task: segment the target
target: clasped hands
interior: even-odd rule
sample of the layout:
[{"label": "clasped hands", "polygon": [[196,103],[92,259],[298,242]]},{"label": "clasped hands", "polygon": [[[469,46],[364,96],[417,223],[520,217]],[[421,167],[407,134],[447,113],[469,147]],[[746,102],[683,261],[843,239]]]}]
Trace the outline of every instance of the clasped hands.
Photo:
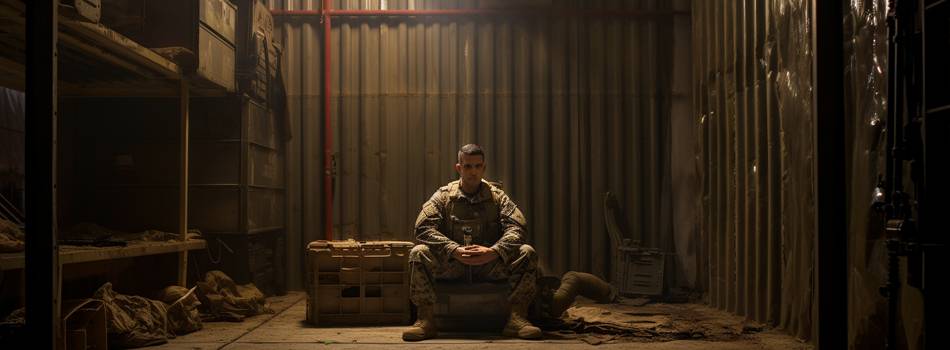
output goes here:
[{"label": "clasped hands", "polygon": [[467,246],[458,246],[453,252],[453,257],[464,264],[474,266],[487,264],[498,258],[498,253],[491,248],[478,245],[469,245]]}]

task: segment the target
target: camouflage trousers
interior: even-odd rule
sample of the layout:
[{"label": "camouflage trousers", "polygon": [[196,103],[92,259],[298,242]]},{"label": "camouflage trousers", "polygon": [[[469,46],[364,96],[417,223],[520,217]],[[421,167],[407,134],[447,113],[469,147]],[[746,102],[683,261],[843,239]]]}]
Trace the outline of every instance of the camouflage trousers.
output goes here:
[{"label": "camouflage trousers", "polygon": [[527,307],[536,295],[536,283],[538,276],[538,258],[536,253],[530,245],[525,244],[520,247],[520,254],[506,263],[499,258],[487,264],[476,266],[466,265],[452,258],[433,253],[427,245],[416,245],[411,251],[409,256],[411,273],[410,280],[410,299],[416,306],[436,304],[436,296],[433,285],[434,280],[456,280],[467,279],[470,272],[473,282],[498,281],[507,280],[511,289],[508,300],[512,305],[523,304]]}]

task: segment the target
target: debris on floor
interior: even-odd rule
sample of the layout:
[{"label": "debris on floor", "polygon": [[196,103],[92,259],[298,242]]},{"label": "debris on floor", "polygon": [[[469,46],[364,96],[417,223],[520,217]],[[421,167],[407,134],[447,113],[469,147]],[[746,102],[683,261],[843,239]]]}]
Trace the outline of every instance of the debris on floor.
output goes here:
[{"label": "debris on floor", "polygon": [[[274,313],[261,291],[252,283],[237,285],[231,278],[221,271],[211,271],[206,274],[204,281],[197,282],[197,286],[190,289],[180,286],[170,286],[157,293],[157,300],[135,295],[125,295],[114,291],[112,283],[106,282],[90,296],[95,300],[101,300],[105,309],[105,320],[109,347],[132,348],[162,344],[175,337],[195,332],[204,328],[204,322],[215,321],[242,321],[247,317],[263,314]],[[0,324],[0,347],[4,348],[11,344],[26,344],[27,340],[14,337],[21,334],[25,321],[25,308],[20,308],[5,318]]]},{"label": "debris on floor", "polygon": [[203,328],[203,321],[242,321],[244,317],[273,312],[268,305],[264,296],[253,284],[237,285],[231,278],[221,271],[211,271],[206,274],[204,281],[198,281],[196,287],[189,289],[179,286],[171,286],[164,289],[159,295],[159,300],[154,300],[139,296],[123,295],[113,291],[111,283],[106,283],[94,293],[93,298],[102,300],[106,307],[110,346],[129,348],[161,344],[176,336],[193,332]]},{"label": "debris on floor", "polygon": [[207,272],[204,281],[197,282],[198,290],[198,297],[201,303],[199,307],[203,321],[242,321],[245,317],[274,312],[268,305],[264,295],[253,283],[242,285],[236,284],[231,278],[221,271],[216,270]]},{"label": "debris on floor", "polygon": [[[654,303],[646,305],[652,309],[625,306],[647,312],[667,311],[675,328],[678,320],[695,323],[699,338],[671,339],[660,336],[638,337],[627,334],[577,333],[567,329],[561,331],[550,329],[541,341],[530,341],[504,337],[498,332],[440,332],[437,338],[412,344],[411,349],[452,349],[456,350],[489,348],[529,350],[566,349],[584,349],[594,345],[604,345],[621,348],[633,347],[645,349],[760,350],[813,349],[809,345],[780,331],[770,330],[757,333],[745,326],[742,318],[697,304],[684,304],[666,305]],[[317,347],[331,349],[379,349],[406,348],[407,344],[401,339],[401,334],[408,325],[328,327],[315,327],[305,322],[307,311],[306,295],[301,292],[290,292],[284,296],[267,298],[277,314],[248,317],[243,323],[220,322],[204,324],[206,329],[173,339],[157,349],[310,349]],[[626,302],[593,305],[593,301],[581,299],[576,306],[602,308],[608,311]],[[735,335],[737,329],[753,333]],[[733,334],[728,336],[714,336],[718,332]],[[709,338],[701,338],[707,333]]]},{"label": "debris on floor", "polygon": [[568,309],[559,320],[550,321],[542,325],[546,332],[546,337],[554,339],[576,339],[594,345],[612,342],[632,341],[637,342],[666,341],[682,339],[697,339],[719,341],[739,340],[743,335],[762,331],[765,327],[738,316],[697,304],[677,304],[653,303],[640,299],[623,299],[620,303],[604,304],[597,304],[590,301],[583,301]]}]

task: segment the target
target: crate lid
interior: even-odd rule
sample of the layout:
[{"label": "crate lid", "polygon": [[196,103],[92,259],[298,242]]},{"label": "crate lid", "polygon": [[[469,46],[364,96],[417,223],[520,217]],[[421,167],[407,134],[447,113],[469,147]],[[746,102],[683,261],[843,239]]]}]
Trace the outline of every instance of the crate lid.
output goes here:
[{"label": "crate lid", "polygon": [[402,247],[407,247],[411,248],[414,244],[412,242],[404,241],[358,241],[351,239],[347,240],[337,240],[333,241],[321,240],[313,241],[308,244],[308,249],[349,248],[372,247],[393,247],[397,248]]},{"label": "crate lid", "polygon": [[351,240],[337,241],[319,240],[308,243],[308,249],[315,249],[338,248],[359,248],[359,243],[354,240],[350,239]]},{"label": "crate lid", "polygon": [[378,246],[399,248],[402,247],[406,247],[410,248],[414,246],[414,243],[405,241],[360,241],[360,246],[371,246],[378,247]]}]

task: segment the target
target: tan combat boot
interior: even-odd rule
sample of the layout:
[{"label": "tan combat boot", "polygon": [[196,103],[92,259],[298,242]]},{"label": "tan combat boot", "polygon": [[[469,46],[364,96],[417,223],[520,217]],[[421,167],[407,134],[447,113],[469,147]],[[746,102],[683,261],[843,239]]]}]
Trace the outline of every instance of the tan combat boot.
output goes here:
[{"label": "tan combat boot", "polygon": [[417,311],[417,319],[413,326],[403,332],[402,337],[404,341],[418,341],[433,338],[437,335],[437,330],[434,319],[433,306],[429,305],[430,306],[418,306]]},{"label": "tan combat boot", "polygon": [[517,337],[523,339],[540,339],[542,335],[541,330],[537,327],[533,326],[526,318],[527,305],[512,305],[512,308],[510,317],[502,332],[503,336],[510,337]]}]

